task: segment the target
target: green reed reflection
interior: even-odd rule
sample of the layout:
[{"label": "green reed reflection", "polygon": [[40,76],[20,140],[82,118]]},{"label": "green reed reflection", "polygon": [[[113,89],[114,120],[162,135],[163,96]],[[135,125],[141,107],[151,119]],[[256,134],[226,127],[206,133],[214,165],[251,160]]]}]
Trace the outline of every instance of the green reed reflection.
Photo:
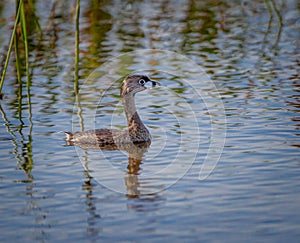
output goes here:
[{"label": "green reed reflection", "polygon": [[[0,105],[0,110],[9,134],[10,134],[12,138],[11,140],[14,146],[14,153],[21,169],[26,173],[28,180],[33,179],[30,173],[33,167],[32,148],[32,130],[33,126],[32,119],[31,94],[30,95],[31,83],[31,76],[29,70],[29,54],[28,31],[28,27],[33,22],[38,29],[40,29],[34,9],[33,4],[31,0],[26,1],[20,0],[16,2],[16,13],[13,30],[12,31],[8,48],[2,73],[0,83],[0,95],[2,90],[11,54],[14,48],[15,58],[16,79],[18,84],[16,93],[18,102],[17,116],[20,123],[17,127],[17,129],[12,128],[12,123],[10,123],[6,117],[5,112]],[[23,121],[23,117],[22,113],[23,107],[23,84],[22,79],[25,75],[26,85],[26,89],[28,120],[29,124],[28,139],[24,134],[24,128],[26,127]],[[21,147],[19,144],[18,140],[21,140]]]}]

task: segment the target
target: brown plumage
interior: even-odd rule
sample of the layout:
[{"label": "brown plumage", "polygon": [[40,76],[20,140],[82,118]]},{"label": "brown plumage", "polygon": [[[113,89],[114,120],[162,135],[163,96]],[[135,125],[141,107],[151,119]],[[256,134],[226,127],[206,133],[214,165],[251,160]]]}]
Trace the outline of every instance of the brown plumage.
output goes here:
[{"label": "brown plumage", "polygon": [[151,140],[151,136],[148,130],[143,123],[140,118],[136,110],[134,99],[135,94],[142,91],[146,89],[145,85],[147,82],[151,82],[153,87],[160,84],[155,81],[149,79],[149,77],[145,75],[130,75],[125,78],[122,84],[120,93],[122,100],[127,120],[128,125],[127,129],[122,131],[115,129],[100,129],[92,130],[81,132],[65,132],[68,145],[78,145],[81,147],[92,147],[96,146],[101,148],[102,147],[111,150],[118,149],[126,144],[150,142]]}]

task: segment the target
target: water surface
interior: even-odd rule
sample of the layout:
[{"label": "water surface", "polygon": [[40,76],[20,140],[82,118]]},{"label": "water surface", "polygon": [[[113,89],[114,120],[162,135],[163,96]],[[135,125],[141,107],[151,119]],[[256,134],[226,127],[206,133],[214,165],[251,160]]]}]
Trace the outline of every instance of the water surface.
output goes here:
[{"label": "water surface", "polygon": [[[28,99],[25,74],[20,86],[17,81],[13,53],[3,89],[4,98],[1,102],[0,151],[0,213],[1,241],[25,242],[34,241],[49,241],[62,242],[68,240],[89,242],[100,241],[194,241],[298,242],[300,221],[299,206],[300,195],[299,124],[299,80],[300,62],[299,2],[292,0],[282,1],[181,1],[135,2],[107,1],[103,3],[81,1],[79,83],[81,98],[79,107],[74,95],[75,15],[73,1],[47,2],[36,1],[35,8],[43,33],[42,38],[34,25],[28,25],[30,36],[30,75],[32,83]],[[197,180],[211,140],[211,123],[215,122],[215,128],[225,129],[219,119],[224,113],[212,105],[217,101],[211,96],[209,111],[204,101],[198,98],[188,83],[167,72],[167,62],[148,60],[147,64],[153,75],[164,86],[136,95],[139,112],[152,134],[153,141],[135,175],[128,174],[128,158],[126,153],[119,151],[84,150],[65,145],[64,136],[59,131],[86,129],[94,127],[107,127],[122,128],[126,125],[118,93],[119,81],[112,75],[106,82],[88,78],[91,73],[113,57],[141,49],[157,49],[175,52],[188,58],[204,68],[219,91],[225,108],[226,124],[226,140],[223,152],[213,173],[206,180]],[[6,53],[15,7],[11,1],[4,1],[0,6],[0,52]],[[111,170],[100,171],[105,181],[83,168],[82,164],[101,166],[107,161],[119,171],[118,176]],[[188,172],[179,181],[177,171],[169,170],[165,177],[150,176],[171,164],[174,159]],[[129,68],[119,63],[116,69],[136,71],[145,67],[142,59],[131,59]],[[214,94],[202,77],[193,86]],[[122,194],[104,186],[104,182],[122,185]],[[200,133],[194,132],[195,124],[191,114],[196,114]],[[178,154],[183,143],[193,148]],[[197,153],[191,168],[184,165]],[[193,146],[200,134],[199,149],[195,150]],[[103,98],[103,88],[111,85]],[[154,188],[156,193],[146,194]],[[187,73],[193,71],[186,65]]]}]

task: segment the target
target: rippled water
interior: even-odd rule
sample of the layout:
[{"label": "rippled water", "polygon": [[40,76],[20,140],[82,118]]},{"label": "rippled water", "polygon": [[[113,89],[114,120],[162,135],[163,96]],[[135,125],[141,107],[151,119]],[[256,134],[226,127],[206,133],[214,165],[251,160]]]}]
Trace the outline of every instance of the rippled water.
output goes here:
[{"label": "rippled water", "polygon": [[[77,100],[74,93],[75,6],[73,1],[43,2],[38,0],[35,5],[43,35],[32,25],[27,25],[30,36],[30,75],[32,83],[28,99],[25,73],[21,87],[17,81],[13,52],[3,89],[4,97],[1,101],[0,152],[0,213],[1,241],[25,242],[34,241],[156,241],[168,240],[189,242],[202,241],[244,241],[299,242],[300,217],[299,100],[300,41],[299,3],[294,0],[281,1],[188,1],[124,2],[119,1],[100,3],[96,1],[81,3],[80,32],[79,95]],[[58,132],[103,127],[124,128],[125,122],[119,94],[120,77],[126,73],[143,70],[162,83],[160,87],[137,94],[136,101],[139,113],[151,132],[153,141],[133,174],[129,173],[127,152],[76,148],[65,144],[64,135]],[[0,53],[6,54],[15,8],[14,3],[5,0],[0,6]],[[199,173],[205,161],[213,161],[222,149],[222,136],[227,132],[223,152],[211,175],[204,180],[199,180]],[[119,55],[123,55],[111,66],[104,66]],[[210,77],[198,71],[199,65]],[[127,54],[133,50],[144,55]],[[220,94],[220,101],[211,79]],[[178,61],[182,56],[187,62]],[[209,154],[209,147],[215,145]],[[191,66],[188,60],[196,64]]]}]

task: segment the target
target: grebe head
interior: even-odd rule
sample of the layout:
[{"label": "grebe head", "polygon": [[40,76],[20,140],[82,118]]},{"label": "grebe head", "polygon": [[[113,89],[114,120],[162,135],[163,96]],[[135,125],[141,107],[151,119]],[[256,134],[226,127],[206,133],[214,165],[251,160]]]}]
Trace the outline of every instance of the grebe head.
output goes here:
[{"label": "grebe head", "polygon": [[123,97],[126,95],[130,94],[134,96],[135,94],[144,90],[148,88],[144,86],[149,82],[151,82],[153,87],[157,85],[159,85],[159,83],[155,81],[150,79],[148,76],[144,75],[128,75],[124,80],[122,84],[121,91],[121,96]]}]

